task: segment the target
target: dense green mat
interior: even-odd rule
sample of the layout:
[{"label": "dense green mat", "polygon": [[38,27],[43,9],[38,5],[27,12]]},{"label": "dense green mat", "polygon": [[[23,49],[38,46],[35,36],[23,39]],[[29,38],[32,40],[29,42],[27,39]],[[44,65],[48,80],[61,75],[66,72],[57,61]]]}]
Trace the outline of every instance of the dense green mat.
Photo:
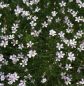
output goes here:
[{"label": "dense green mat", "polygon": [[0,86],[84,86],[84,0],[0,0]]}]

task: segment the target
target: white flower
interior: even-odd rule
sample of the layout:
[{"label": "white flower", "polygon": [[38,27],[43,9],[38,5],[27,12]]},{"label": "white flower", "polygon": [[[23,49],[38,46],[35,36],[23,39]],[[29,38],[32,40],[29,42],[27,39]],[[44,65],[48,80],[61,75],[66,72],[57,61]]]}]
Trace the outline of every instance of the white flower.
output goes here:
[{"label": "white flower", "polygon": [[64,49],[63,44],[57,43],[56,49],[57,48],[59,50],[61,50],[63,47]]},{"label": "white flower", "polygon": [[62,21],[61,20],[59,17],[54,21],[58,22]]},{"label": "white flower", "polygon": [[71,62],[76,60],[74,59],[76,58],[72,52],[69,52],[68,54],[68,58],[67,59],[71,61]]},{"label": "white flower", "polygon": [[57,34],[61,37],[59,38],[64,38],[65,33],[62,31],[61,31]]},{"label": "white flower", "polygon": [[82,49],[84,52],[84,42],[82,43],[81,43],[78,49],[81,53]]},{"label": "white flower", "polygon": [[56,35],[56,31],[54,31],[53,29],[49,31],[49,35],[51,36],[55,36]]},{"label": "white flower", "polygon": [[65,69],[66,67],[66,70],[72,69],[72,68],[71,64],[66,64]]},{"label": "white flower", "polygon": [[55,17],[57,13],[56,11],[53,11],[51,12],[53,17]]},{"label": "white flower", "polygon": [[8,79],[8,84],[12,85],[10,84],[12,84],[19,79],[19,77],[15,71],[13,74],[8,73],[7,77]]},{"label": "white flower", "polygon": [[9,4],[4,4],[4,2],[0,2],[0,8],[2,8],[2,9],[9,6]]},{"label": "white flower", "polygon": [[27,44],[27,48],[32,47],[32,46],[34,43],[33,44],[30,40]]},{"label": "white flower", "polygon": [[81,19],[80,16],[79,17],[75,17],[75,21],[77,21],[79,23]]},{"label": "white flower", "polygon": [[19,64],[23,67],[25,67],[27,65],[28,59],[26,56],[25,58],[23,58],[21,63]]},{"label": "white flower", "polygon": [[14,47],[17,43],[18,45],[18,40],[14,40],[14,38],[11,43],[11,45],[12,43]]},{"label": "white flower", "polygon": [[22,11],[21,17],[22,15],[22,17],[29,16],[30,16],[30,12],[28,11]]},{"label": "white flower", "polygon": [[18,24],[13,24],[12,29],[12,33],[16,33],[17,29],[18,28],[19,28]]},{"label": "white flower", "polygon": [[67,29],[66,30],[67,33],[72,33],[73,31],[74,30],[69,28]]},{"label": "white flower", "polygon": [[48,79],[44,78],[41,80],[41,83],[45,83],[47,80]]},{"label": "white flower", "polygon": [[84,79],[82,77],[81,81],[79,81],[80,86],[81,85],[84,85]]},{"label": "white flower", "polygon": [[17,5],[16,9],[14,10],[15,12],[16,17],[17,16],[21,13],[22,13],[23,9],[24,8],[21,8]]},{"label": "white flower", "polygon": [[63,73],[62,71],[61,76],[65,83],[67,85],[71,84],[71,82],[72,78],[68,75],[65,74],[67,73]]},{"label": "white flower", "polygon": [[33,77],[31,76],[33,75],[29,74],[27,76],[29,80]]},{"label": "white flower", "polygon": [[61,72],[61,79],[64,79],[66,74],[65,72]]},{"label": "white flower", "polygon": [[48,20],[47,20],[50,24],[52,21],[53,17],[49,16],[47,16],[47,17]]},{"label": "white flower", "polygon": [[38,24],[36,22],[32,21],[30,23],[31,27],[34,27]]},{"label": "white flower", "polygon": [[82,30],[78,30],[78,31],[74,37],[77,39],[77,38],[81,38],[83,36],[84,32]]},{"label": "white flower", "polygon": [[17,48],[22,50],[24,47],[24,45],[23,44],[19,44],[18,46],[19,47]]},{"label": "white flower", "polygon": [[0,80],[3,81],[5,80],[5,76],[3,72],[0,72]]},{"label": "white flower", "polygon": [[33,21],[35,21],[39,18],[37,16],[33,16],[35,17],[32,17]]},{"label": "white flower", "polygon": [[1,32],[4,33],[6,33],[7,27],[3,27],[2,29],[1,27]]},{"label": "white flower", "polygon": [[76,48],[77,41],[74,39],[67,40],[69,39],[63,39],[63,41],[66,45],[67,43],[67,46],[70,46],[72,48]]},{"label": "white flower", "polygon": [[73,11],[71,14],[73,15],[73,17],[77,16],[77,12]]},{"label": "white flower", "polygon": [[14,39],[14,34],[10,35],[9,34],[9,39]]},{"label": "white flower", "polygon": [[64,58],[64,56],[65,54],[61,51],[57,52],[56,53],[56,57],[57,55],[56,60],[56,61],[60,61],[60,59]]},{"label": "white flower", "polygon": [[29,58],[34,57],[37,55],[36,50],[30,50],[28,54],[27,55]]},{"label": "white flower", "polygon": [[21,80],[20,81],[20,82],[18,86],[26,86],[26,83],[25,82],[27,81],[23,80],[25,81]]},{"label": "white flower", "polygon": [[76,0],[76,3],[81,3],[81,0]]},{"label": "white flower", "polygon": [[39,12],[40,10],[40,8],[36,7],[35,10],[35,12]]},{"label": "white flower", "polygon": [[8,40],[2,40],[0,44],[1,47],[2,45],[5,49],[8,44]]},{"label": "white flower", "polygon": [[17,60],[18,62],[19,60],[16,55],[12,54],[14,55],[10,55],[10,59],[12,60],[13,64],[16,64]]},{"label": "white flower", "polygon": [[31,32],[31,35],[35,36],[33,37],[38,37],[41,32],[41,30],[35,31],[37,30],[35,30]]},{"label": "white flower", "polygon": [[3,75],[1,75],[0,80],[3,81],[5,80],[5,76]]},{"label": "white flower", "polygon": [[62,1],[63,2],[59,3],[60,7],[65,7],[66,6],[66,2]]},{"label": "white flower", "polygon": [[48,26],[48,24],[45,20],[43,24],[42,22],[42,26],[43,28]]},{"label": "white flower", "polygon": [[76,46],[77,42],[75,39],[70,39],[69,41],[69,45],[73,48],[77,47]]},{"label": "white flower", "polygon": [[0,62],[2,62],[4,60],[3,55],[4,54],[0,54]]},{"label": "white flower", "polygon": [[69,40],[65,38],[63,38],[63,42],[67,45],[69,46]]},{"label": "white flower", "polygon": [[19,54],[18,54],[17,58],[19,59],[23,59],[24,57],[25,56],[21,53]]},{"label": "white flower", "polygon": [[67,85],[71,84],[71,78],[67,76],[66,75],[65,82],[66,86]]},{"label": "white flower", "polygon": [[0,83],[0,86],[4,86],[4,84],[2,83]]}]

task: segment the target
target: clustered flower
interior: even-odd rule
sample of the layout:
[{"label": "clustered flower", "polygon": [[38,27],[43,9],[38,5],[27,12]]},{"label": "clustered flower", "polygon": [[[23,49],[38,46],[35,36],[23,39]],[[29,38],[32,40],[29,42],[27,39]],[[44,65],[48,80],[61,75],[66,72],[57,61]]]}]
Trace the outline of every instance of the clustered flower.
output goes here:
[{"label": "clustered flower", "polygon": [[[84,49],[84,13],[83,15],[84,7],[84,1],[82,0],[54,0],[55,1],[49,0],[26,0],[8,1],[10,0],[4,0],[0,1],[0,86],[13,86],[11,85],[18,86],[41,86],[40,84],[44,84],[42,86],[50,86],[48,85],[54,86],[57,84],[53,82],[57,81],[61,81],[59,82],[68,86],[72,86],[72,84],[75,86],[83,86],[84,84],[84,53],[83,55]],[[54,68],[57,67],[58,69]],[[49,84],[52,83],[54,84]],[[59,86],[61,85],[56,85]]]}]

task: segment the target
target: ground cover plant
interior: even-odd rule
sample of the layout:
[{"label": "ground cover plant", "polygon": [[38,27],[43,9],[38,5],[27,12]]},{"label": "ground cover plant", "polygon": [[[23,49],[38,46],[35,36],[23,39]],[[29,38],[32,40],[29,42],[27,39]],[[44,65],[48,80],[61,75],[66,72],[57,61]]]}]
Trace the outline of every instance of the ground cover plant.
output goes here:
[{"label": "ground cover plant", "polygon": [[84,0],[0,0],[0,86],[84,86]]}]

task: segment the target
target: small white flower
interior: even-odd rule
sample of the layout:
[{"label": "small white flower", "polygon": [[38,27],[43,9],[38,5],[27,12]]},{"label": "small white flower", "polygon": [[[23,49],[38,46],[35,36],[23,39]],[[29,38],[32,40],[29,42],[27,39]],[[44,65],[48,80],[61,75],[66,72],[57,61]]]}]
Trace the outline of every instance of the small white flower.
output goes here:
[{"label": "small white flower", "polygon": [[53,17],[55,17],[57,13],[56,11],[53,11],[51,12]]},{"label": "small white flower", "polygon": [[56,31],[54,31],[53,29],[49,31],[49,35],[51,36],[55,36],[56,35]]},{"label": "small white flower", "polygon": [[48,26],[48,24],[45,20],[43,24],[42,22],[42,26],[43,28]]},{"label": "small white flower", "polygon": [[70,39],[69,41],[69,45],[73,48],[77,47],[76,46],[77,42],[75,39]]},{"label": "small white flower", "polygon": [[22,17],[29,16],[30,16],[30,12],[28,11],[22,11],[21,17],[22,15]]},{"label": "small white flower", "polygon": [[36,50],[30,50],[28,54],[27,55],[29,58],[34,57],[37,55]]},{"label": "small white flower", "polygon": [[57,52],[56,53],[56,61],[60,61],[63,57],[64,59],[64,55],[66,55],[61,51]]},{"label": "small white flower", "polygon": [[66,67],[66,70],[72,69],[72,68],[71,64],[66,64],[65,69]]},{"label": "small white flower", "polygon": [[79,17],[75,17],[75,21],[77,21],[79,23],[81,19],[80,16]]},{"label": "small white flower", "polygon": [[54,21],[58,22],[62,21],[61,20],[59,17]]},{"label": "small white flower", "polygon": [[67,33],[72,33],[73,31],[74,30],[69,28],[67,29],[66,30]]},{"label": "small white flower", "polygon": [[31,35],[35,37],[38,37],[41,32],[41,30],[35,31],[37,30],[35,30],[31,32]]},{"label": "small white flower", "polygon": [[38,24],[36,22],[32,21],[30,23],[31,27],[34,27]]},{"label": "small white flower", "polygon": [[63,44],[57,43],[56,49],[57,48],[59,50],[61,50],[63,47],[64,49]]},{"label": "small white flower", "polygon": [[60,7],[65,7],[66,6],[66,2],[62,1],[63,2],[59,3]]},{"label": "small white flower", "polygon": [[61,37],[59,38],[64,38],[65,33],[62,31],[61,31],[57,34]]},{"label": "small white flower", "polygon": [[5,80],[5,76],[3,72],[0,72],[0,80],[3,81]]},{"label": "small white flower", "polygon": [[47,19],[48,23],[51,23],[53,18],[54,17],[48,16],[47,17],[48,21]]},{"label": "small white flower", "polygon": [[7,77],[8,79],[8,84],[10,85],[17,81],[19,78],[19,77],[15,71],[13,74],[8,73]]},{"label": "small white flower", "polygon": [[20,82],[18,86],[26,86],[26,81],[24,80],[20,80]]},{"label": "small white flower", "polygon": [[11,43],[11,45],[12,43],[14,47],[17,43],[18,45],[18,40],[14,40],[14,38]]},{"label": "small white flower", "polygon": [[66,75],[65,82],[66,86],[67,85],[71,84],[71,78],[67,76]]},{"label": "small white flower", "polygon": [[77,12],[73,11],[71,14],[73,15],[73,17],[77,16]]},{"label": "small white flower", "polygon": [[81,3],[81,0],[76,0],[76,3]]},{"label": "small white flower", "polygon": [[69,52],[68,54],[68,58],[67,59],[71,61],[71,62],[76,60],[74,59],[76,58],[72,52]]},{"label": "small white flower", "polygon": [[32,47],[32,46],[34,43],[33,44],[30,40],[27,44],[27,48]]},{"label": "small white flower", "polygon": [[39,12],[40,10],[40,8],[36,7],[35,10],[35,12]]},{"label": "small white flower", "polygon": [[2,62],[4,60],[3,55],[4,54],[0,54],[0,62]]},{"label": "small white flower", "polygon": [[17,60],[18,62],[19,60],[15,54],[11,55],[10,56],[11,61],[12,59],[13,64],[16,64]]},{"label": "small white flower", "polygon": [[10,35],[9,34],[9,39],[14,39],[14,34]]},{"label": "small white flower", "polygon": [[26,56],[25,58],[23,58],[21,63],[19,64],[23,67],[25,67],[27,65],[28,59]]},{"label": "small white flower", "polygon": [[6,33],[7,27],[3,27],[2,29],[1,27],[1,32],[4,33]]},{"label": "small white flower", "polygon": [[15,12],[16,17],[17,16],[21,13],[22,13],[23,9],[24,8],[21,8],[17,5],[16,9],[14,10]]},{"label": "small white flower", "polygon": [[4,84],[2,83],[0,83],[0,86],[4,86]]},{"label": "small white flower", "polygon": [[84,85],[84,79],[80,79],[82,80],[78,82],[82,85]]},{"label": "small white flower", "polygon": [[41,83],[45,83],[47,80],[48,79],[44,78],[41,80]]},{"label": "small white flower", "polygon": [[33,16],[35,17],[32,17],[33,21],[35,21],[39,18],[37,16]]},{"label": "small white flower", "polygon": [[18,46],[19,47],[17,48],[22,50],[24,47],[24,45],[23,44],[19,44]]},{"label": "small white flower", "polygon": [[84,42],[82,43],[81,43],[78,49],[80,52],[83,51],[84,51]]},{"label": "small white flower", "polygon": [[65,75],[67,74],[62,72],[61,75],[61,77],[64,81],[66,85],[72,84],[71,83],[72,78],[68,75]]},{"label": "small white flower", "polygon": [[2,8],[2,9],[9,6],[9,4],[5,4],[4,2],[0,2],[0,8]]},{"label": "small white flower", "polygon": [[12,33],[16,33],[17,29],[18,28],[19,28],[18,24],[13,24],[12,29]]},{"label": "small white flower", "polygon": [[5,49],[8,44],[8,40],[2,40],[0,44],[0,46],[4,47]]}]

